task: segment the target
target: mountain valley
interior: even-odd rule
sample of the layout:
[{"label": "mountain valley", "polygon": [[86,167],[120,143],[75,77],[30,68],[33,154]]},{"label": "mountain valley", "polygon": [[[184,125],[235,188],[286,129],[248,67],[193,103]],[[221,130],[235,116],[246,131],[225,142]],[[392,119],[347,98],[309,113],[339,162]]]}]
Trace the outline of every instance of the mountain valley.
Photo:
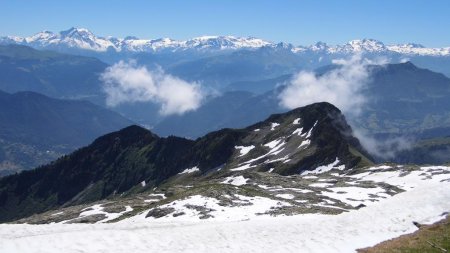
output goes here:
[{"label": "mountain valley", "polygon": [[0,91],[0,176],[11,174],[24,170],[28,170],[50,162],[90,142],[100,135],[117,130],[133,123],[129,120],[116,113],[86,101],[54,99],[34,92],[20,92],[12,94]]}]

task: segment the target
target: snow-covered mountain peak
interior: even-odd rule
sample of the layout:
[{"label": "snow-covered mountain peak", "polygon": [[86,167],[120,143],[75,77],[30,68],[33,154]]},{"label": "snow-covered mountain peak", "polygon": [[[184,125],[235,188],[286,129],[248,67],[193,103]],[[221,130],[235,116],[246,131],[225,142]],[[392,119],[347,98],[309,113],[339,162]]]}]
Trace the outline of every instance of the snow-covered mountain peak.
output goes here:
[{"label": "snow-covered mountain peak", "polygon": [[257,48],[265,48],[271,50],[292,51],[291,52],[295,53],[299,53],[304,50],[306,50],[302,47],[296,47],[293,45],[289,43],[284,42],[280,42],[278,43],[273,43],[267,44]]},{"label": "snow-covered mountain peak", "polygon": [[273,44],[273,43],[260,39],[252,37],[246,37],[224,36],[202,36],[187,40],[183,44],[187,47],[191,47],[203,49],[215,49],[224,50],[231,49],[252,48],[258,48],[269,45]]},{"label": "snow-covered mountain peak", "polygon": [[47,30],[45,30],[40,32],[30,37],[41,38],[43,39],[48,38],[52,36],[55,36],[55,33],[52,32]]},{"label": "snow-covered mountain peak", "polygon": [[419,44],[411,43],[405,43],[407,44],[403,44],[393,45],[387,46],[387,49],[392,52],[409,55],[418,55],[437,56],[449,56],[450,54],[450,47],[436,48],[427,48],[424,46]]},{"label": "snow-covered mountain peak", "polygon": [[386,50],[386,46],[380,41],[372,39],[366,39],[358,40],[360,39],[356,40],[352,40],[345,44],[341,47],[341,50],[347,51],[360,52],[364,51],[369,52],[379,52],[384,51]]},{"label": "snow-covered mountain peak", "polygon": [[98,39],[96,35],[88,30],[84,28],[72,28],[70,29],[65,31],[61,31],[59,34],[60,39],[65,40],[77,40],[89,42],[94,42]]},{"label": "snow-covered mountain peak", "polygon": [[28,45],[39,48],[59,49],[64,48],[90,50],[102,52],[106,50],[111,47],[117,49],[114,42],[116,39],[112,37],[108,38],[104,38],[98,37],[93,33],[87,29],[83,28],[77,28],[73,27],[69,29],[58,33],[54,33],[50,31],[43,31],[35,34],[29,37],[23,38],[21,42],[17,43]]},{"label": "snow-covered mountain peak", "polygon": [[60,33],[61,37],[79,37],[77,36],[84,37],[95,37],[95,36],[92,32],[87,29],[83,28],[77,28],[73,27],[69,29],[64,31],[61,31]]},{"label": "snow-covered mountain peak", "polygon": [[[191,40],[201,41],[205,41],[218,39],[221,36],[211,36],[205,35],[203,36],[195,37]],[[227,36],[223,36],[221,37],[225,37]]]},{"label": "snow-covered mountain peak", "polygon": [[81,49],[97,51],[102,52],[106,51],[110,48],[114,48],[117,52],[121,50],[115,45],[120,41],[113,37],[106,38],[98,37],[93,33],[87,29],[83,28],[77,28],[73,27],[68,30],[59,32],[58,40],[55,40],[55,44],[63,44],[67,45],[72,48],[77,48]]},{"label": "snow-covered mountain peak", "polygon": [[[139,40],[139,38],[135,36],[128,36],[123,39],[124,41],[133,40]],[[115,37],[110,37],[113,38]],[[110,38],[109,36],[108,38]]]},{"label": "snow-covered mountain peak", "polygon": [[436,48],[427,48],[422,45],[413,43],[390,45],[386,46],[383,42],[373,39],[360,39],[352,40],[344,44],[331,46],[323,42],[319,42],[310,46],[293,46],[292,44],[283,42],[275,43],[265,40],[253,37],[219,36],[213,36],[207,35],[185,40],[176,40],[169,38],[147,39],[142,39],[132,36],[128,36],[122,39],[110,36],[106,37],[99,37],[89,30],[85,28],[80,28],[72,27],[70,29],[56,33],[49,31],[43,31],[28,37],[8,36],[0,37],[0,44],[18,44],[31,46],[40,49],[48,49],[65,51],[80,50],[103,52],[110,50],[117,52],[130,52],[137,53],[144,52],[149,53],[191,51],[212,52],[227,50],[256,49],[265,47],[275,49],[273,50],[285,49],[298,54],[304,53],[349,54],[364,52],[375,53],[394,53],[410,55],[450,56],[450,47]]},{"label": "snow-covered mountain peak", "polygon": [[0,44],[21,44],[26,43],[25,39],[23,37],[15,36],[7,36],[3,37],[0,37]]},{"label": "snow-covered mountain peak", "polygon": [[325,51],[329,49],[329,45],[328,47],[327,43],[319,41],[315,44],[309,47],[310,50],[315,51]]},{"label": "snow-covered mountain peak", "polygon": [[57,35],[54,33],[53,32],[44,30],[44,31],[37,33],[32,36],[25,38],[26,41],[30,43],[37,41],[48,40],[55,38]]},{"label": "snow-covered mountain peak", "polygon": [[405,44],[399,44],[398,46],[406,48],[424,48],[426,47],[421,44],[411,43],[407,43]]}]

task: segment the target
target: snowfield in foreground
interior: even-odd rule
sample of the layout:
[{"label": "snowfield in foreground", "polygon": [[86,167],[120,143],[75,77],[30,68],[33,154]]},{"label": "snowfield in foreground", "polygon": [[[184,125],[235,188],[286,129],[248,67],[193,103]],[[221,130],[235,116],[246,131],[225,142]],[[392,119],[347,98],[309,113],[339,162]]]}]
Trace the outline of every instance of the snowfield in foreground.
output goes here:
[{"label": "snowfield in foreground", "polygon": [[[424,167],[420,170],[403,176],[397,172],[378,170],[373,173],[369,171],[351,176],[354,178],[384,182],[401,187],[405,192],[371,203],[365,207],[336,215],[310,214],[291,216],[255,216],[250,219],[234,220],[209,219],[205,220],[146,219],[144,214],[110,224],[90,224],[8,225],[0,225],[0,251],[9,253],[20,252],[106,252],[110,253],[121,252],[353,252],[357,249],[371,246],[378,243],[417,230],[412,221],[423,223],[433,223],[443,218],[450,209],[450,173],[435,174],[436,171],[449,172],[449,167]],[[335,189],[327,194],[354,204],[351,199],[372,194],[372,192],[353,191],[352,186],[344,189]],[[348,192],[353,197],[349,199],[338,196],[338,192]]]}]

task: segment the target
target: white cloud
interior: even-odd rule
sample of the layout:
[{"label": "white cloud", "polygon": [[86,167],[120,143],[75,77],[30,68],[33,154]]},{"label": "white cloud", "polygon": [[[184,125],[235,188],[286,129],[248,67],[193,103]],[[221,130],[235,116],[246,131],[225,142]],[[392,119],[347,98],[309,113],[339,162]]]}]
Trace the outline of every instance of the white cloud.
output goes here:
[{"label": "white cloud", "polygon": [[384,159],[389,159],[394,157],[400,151],[408,149],[411,147],[413,140],[403,137],[397,137],[386,140],[382,140],[376,139],[360,128],[355,127],[352,123],[357,121],[360,113],[364,111],[366,105],[370,98],[365,91],[370,80],[369,65],[383,65],[389,62],[387,58],[379,58],[372,60],[364,58],[360,55],[355,55],[348,59],[342,59],[334,60],[332,63],[338,66],[322,75],[317,75],[313,72],[302,71],[295,75],[288,85],[279,95],[280,104],[285,107],[291,109],[317,102],[329,102],[336,106],[349,116],[350,122],[354,131],[353,134],[359,139],[361,143],[371,154]]},{"label": "white cloud", "polygon": [[414,139],[403,136],[390,137],[390,138],[384,140],[376,139],[368,134],[365,130],[358,128],[353,127],[354,136],[358,138],[362,146],[371,154],[375,156],[384,160],[395,158],[395,157],[399,152],[413,148]]},{"label": "white cloud", "polygon": [[336,106],[344,112],[348,114],[359,114],[367,99],[363,93],[369,79],[369,75],[367,66],[373,64],[383,64],[388,63],[386,59],[369,60],[361,57],[361,55],[355,55],[349,59],[341,59],[333,60],[333,64],[338,65],[335,69],[329,71],[322,75],[317,75],[313,72],[306,71],[302,71],[296,74],[279,96],[280,104],[285,107],[291,109],[317,102],[329,102]]},{"label": "white cloud", "polygon": [[134,61],[128,62],[121,61],[107,68],[101,76],[104,86],[104,90],[107,95],[107,102],[108,106],[116,106],[123,103],[144,102],[149,101],[157,103],[161,105],[160,112],[163,115],[180,114],[199,108],[204,97],[204,93],[201,87],[198,83],[191,83],[165,73],[162,69],[153,70],[149,70],[144,66],[138,66]]}]

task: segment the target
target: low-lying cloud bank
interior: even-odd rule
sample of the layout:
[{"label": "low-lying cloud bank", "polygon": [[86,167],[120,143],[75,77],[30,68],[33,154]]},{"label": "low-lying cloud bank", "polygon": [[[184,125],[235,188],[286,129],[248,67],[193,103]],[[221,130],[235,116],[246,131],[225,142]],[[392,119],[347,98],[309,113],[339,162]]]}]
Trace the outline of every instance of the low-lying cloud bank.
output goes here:
[{"label": "low-lying cloud bank", "polygon": [[279,95],[280,105],[286,108],[291,109],[318,102],[328,102],[339,108],[347,116],[349,116],[350,122],[354,130],[354,134],[360,141],[363,146],[374,156],[384,159],[389,159],[394,158],[397,152],[410,148],[412,144],[412,140],[401,137],[397,137],[386,140],[378,140],[372,137],[362,129],[356,128],[352,122],[356,122],[361,113],[363,113],[371,99],[366,90],[370,81],[369,65],[383,65],[388,63],[387,58],[381,58],[374,60],[363,58],[362,55],[355,55],[348,59],[344,59],[332,60],[335,67],[322,74],[318,74],[310,71],[301,71],[295,75]]},{"label": "low-lying cloud bank", "polygon": [[353,132],[354,136],[358,138],[361,144],[370,154],[376,158],[384,160],[389,160],[394,159],[399,152],[411,149],[413,146],[415,141],[412,137],[400,136],[391,137],[386,139],[380,140],[370,136],[365,130],[353,127]]},{"label": "low-lying cloud bank", "polygon": [[341,59],[333,60],[333,64],[337,67],[321,75],[315,73],[310,71],[301,71],[297,73],[279,96],[281,106],[291,109],[317,102],[328,102],[333,104],[347,114],[357,115],[361,112],[362,108],[366,103],[368,99],[364,94],[364,91],[370,78],[368,69],[368,65],[379,64],[383,64],[387,63],[386,59],[382,59],[375,61],[364,58],[360,55],[355,55],[348,59]]},{"label": "low-lying cloud bank", "polygon": [[123,103],[144,102],[153,102],[161,105],[160,114],[164,115],[181,114],[199,108],[203,100],[205,93],[197,82],[191,83],[165,73],[162,69],[153,70],[149,70],[144,66],[139,66],[133,61],[127,62],[121,61],[107,68],[100,78],[103,82],[103,87],[107,97],[107,105],[113,107]]}]

